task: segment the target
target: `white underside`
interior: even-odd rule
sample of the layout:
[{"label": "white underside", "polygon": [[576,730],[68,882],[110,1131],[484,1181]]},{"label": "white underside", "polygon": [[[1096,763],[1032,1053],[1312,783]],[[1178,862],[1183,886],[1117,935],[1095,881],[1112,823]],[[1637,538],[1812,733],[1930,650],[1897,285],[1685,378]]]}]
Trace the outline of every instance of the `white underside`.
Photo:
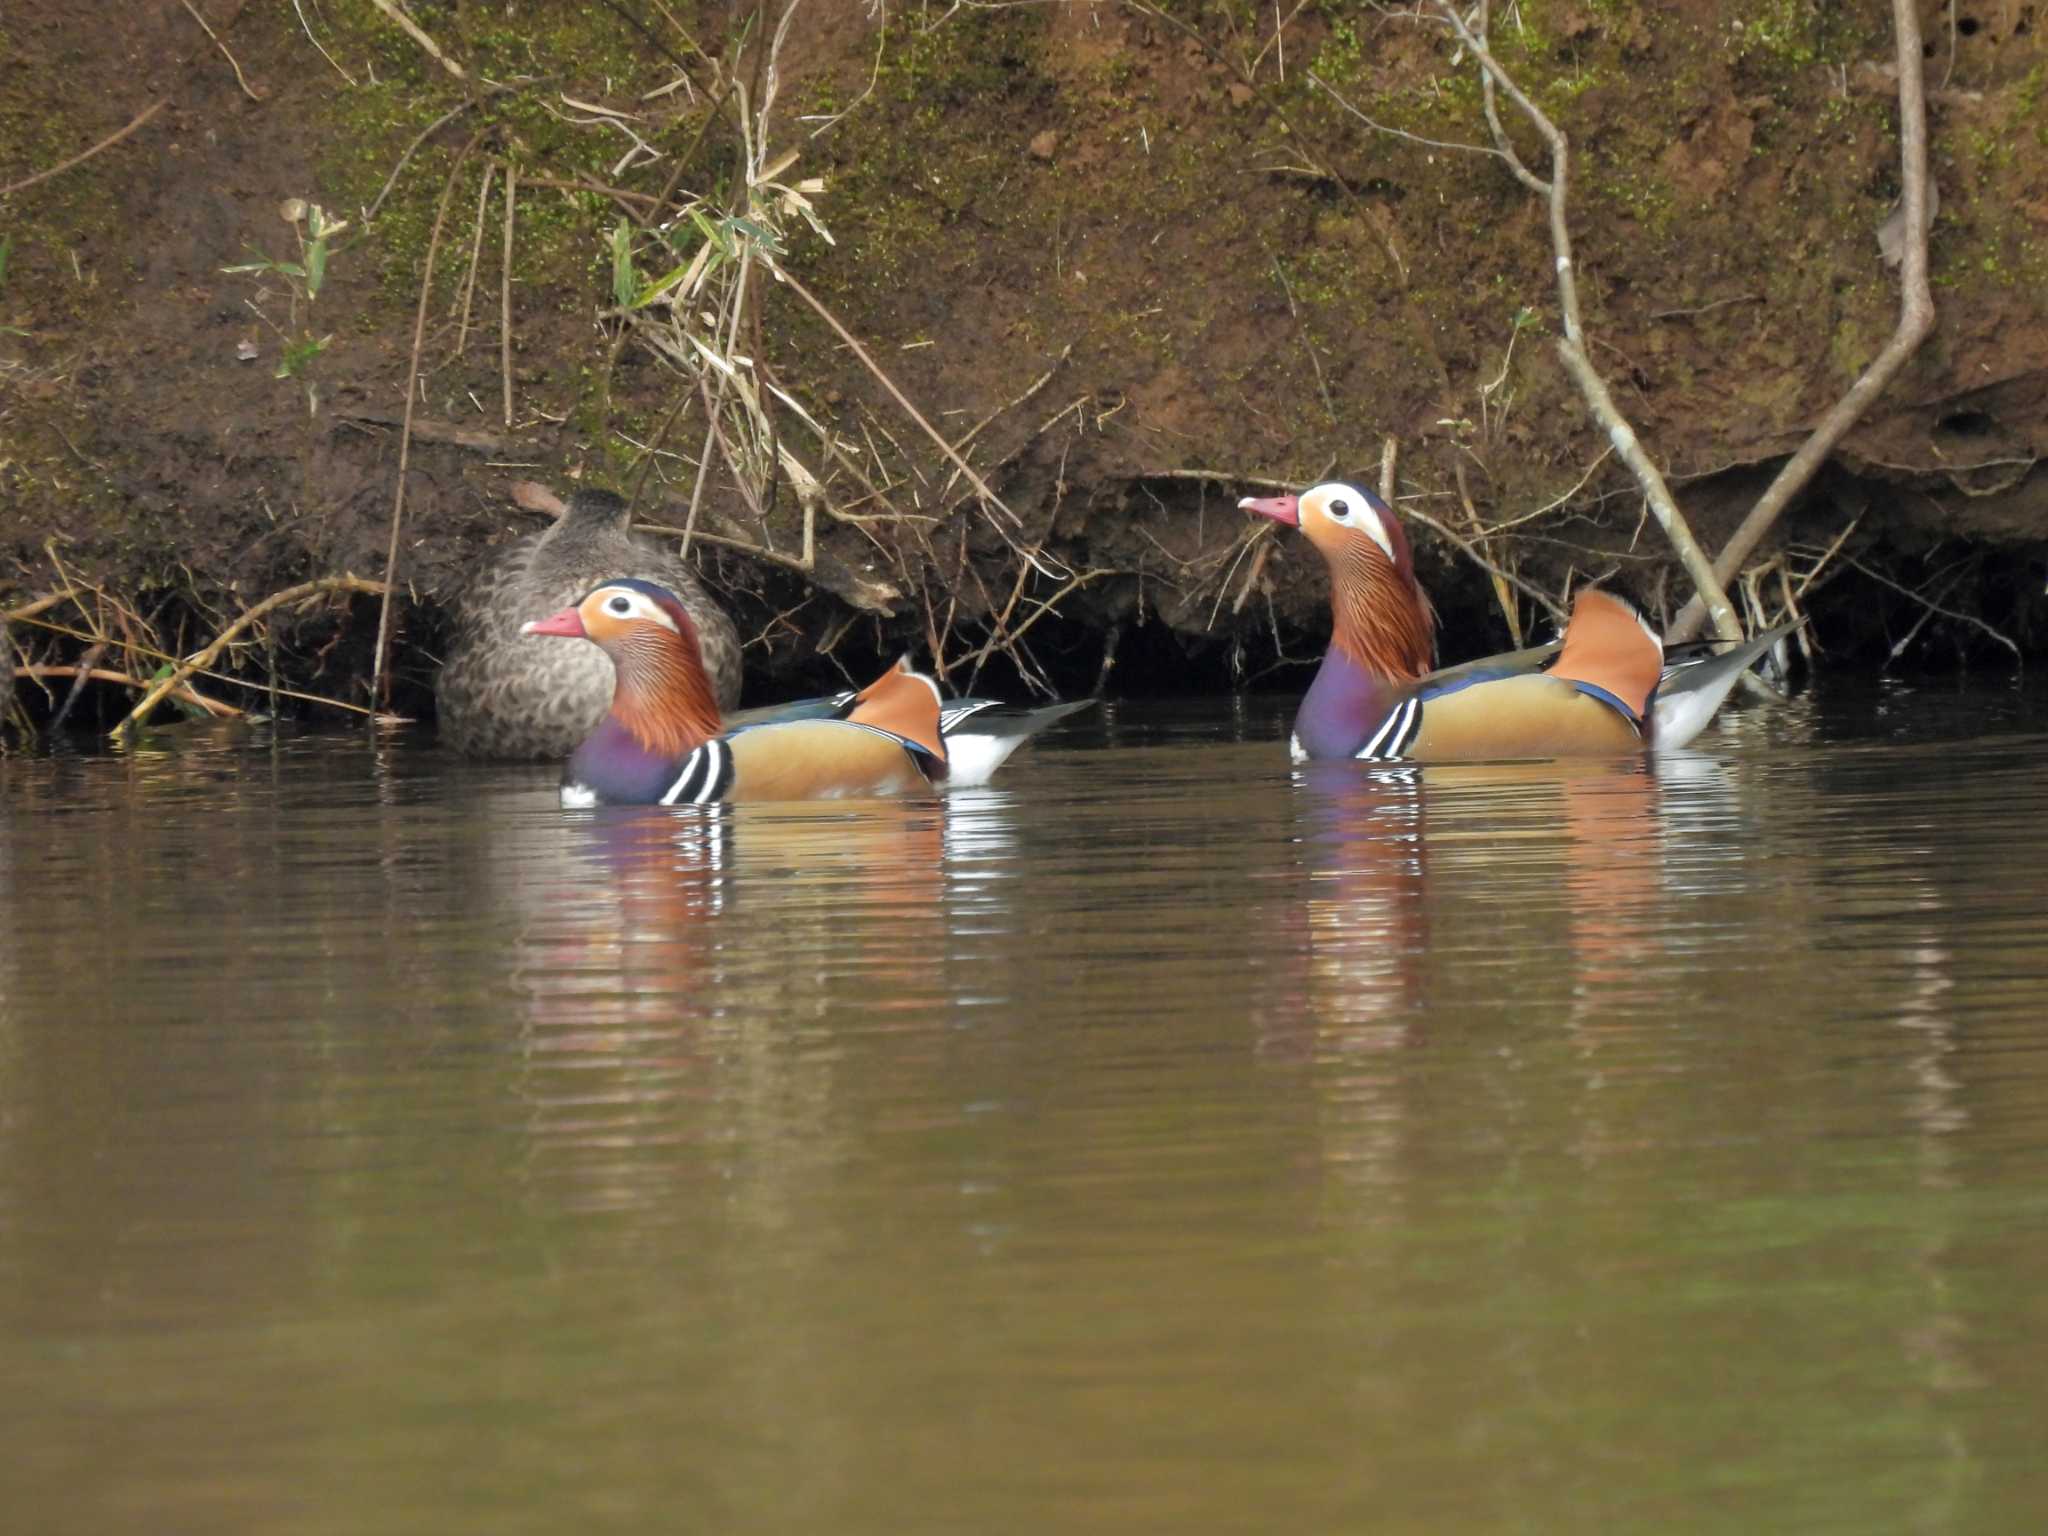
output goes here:
[{"label": "white underside", "polygon": [[972,787],[985,785],[1007,759],[1027,739],[1023,736],[955,735],[945,738],[948,765],[946,783],[952,787]]},{"label": "white underside", "polygon": [[562,807],[566,809],[585,809],[594,808],[598,803],[596,792],[581,784],[566,783],[561,786],[560,796]]},{"label": "white underside", "polygon": [[1739,678],[1740,672],[1730,672],[1724,680],[1702,688],[1659,694],[1653,706],[1653,728],[1650,734],[1654,752],[1674,752],[1687,746],[1705,729]]},{"label": "white underside", "polygon": [[1289,739],[1289,751],[1291,761],[1298,764],[1308,761],[1308,756],[1302,748],[1297,734],[1291,732]]}]

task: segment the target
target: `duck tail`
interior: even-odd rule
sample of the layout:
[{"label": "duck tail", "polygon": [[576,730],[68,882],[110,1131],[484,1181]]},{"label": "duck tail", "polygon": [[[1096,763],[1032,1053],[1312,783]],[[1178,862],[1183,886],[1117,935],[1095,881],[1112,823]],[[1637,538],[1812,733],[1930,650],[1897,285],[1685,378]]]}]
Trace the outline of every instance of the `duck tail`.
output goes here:
[{"label": "duck tail", "polygon": [[1689,744],[1707,725],[1743,673],[1761,657],[1806,621],[1803,617],[1763,631],[1717,655],[1684,660],[1670,668],[1658,690],[1649,732],[1652,748],[1661,751],[1675,751]]},{"label": "duck tail", "polygon": [[858,692],[844,716],[846,720],[888,732],[908,742],[943,764],[948,758],[940,727],[940,691],[934,679],[913,669],[907,655],[876,680]]},{"label": "duck tail", "polygon": [[1092,699],[1056,703],[1034,708],[981,702],[982,706],[950,726],[947,735],[949,754],[949,782],[956,786],[985,785],[1004,761],[1033,736],[1058,721],[1097,703]]}]

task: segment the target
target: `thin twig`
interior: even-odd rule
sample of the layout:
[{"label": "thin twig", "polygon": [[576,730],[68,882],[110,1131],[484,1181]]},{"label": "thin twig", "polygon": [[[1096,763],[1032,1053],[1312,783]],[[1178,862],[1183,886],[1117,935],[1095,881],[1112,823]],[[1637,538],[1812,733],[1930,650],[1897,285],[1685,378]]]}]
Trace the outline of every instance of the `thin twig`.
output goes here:
[{"label": "thin twig", "polygon": [[479,268],[481,247],[488,198],[496,171],[496,161],[487,161],[480,182],[479,196],[474,224],[471,259],[463,287],[457,338],[453,354],[460,358],[466,346],[466,336],[470,321],[475,283]]},{"label": "thin twig", "polygon": [[513,338],[511,296],[513,263],[517,175],[516,167],[508,160],[505,167],[503,246],[501,260],[501,372],[504,422],[508,429],[514,424],[514,408],[511,358]]},{"label": "thin twig", "polygon": [[1021,520],[942,435],[937,432],[891,379],[875,362],[867,350],[820,301],[784,269],[777,267],[774,274],[828,324],[912,420],[955,466],[986,504],[1000,510],[1014,526],[1021,527]]},{"label": "thin twig", "polygon": [[1812,568],[1800,582],[1793,596],[1800,597],[1810,588],[1830,561],[1838,553],[1861,522],[1865,509],[1857,512],[1835,538],[1822,552]]},{"label": "thin twig", "polygon": [[400,446],[375,647],[371,693],[373,703],[380,697],[384,680],[392,593],[401,532],[411,441],[411,427],[418,390],[417,385],[433,272],[449,202],[461,168],[483,135],[481,130],[467,142],[457,156],[444,183],[423,264],[411,351],[405,382],[405,409],[400,431]]},{"label": "thin twig", "polygon": [[1287,479],[1266,477],[1240,473],[1189,469],[1147,470],[1141,478],[1148,480],[1177,480],[1235,488],[1248,485],[1259,488],[1286,491],[1293,489],[1297,482]]},{"label": "thin twig", "polygon": [[[1944,607],[1874,569],[1854,556],[1844,556],[1844,563],[1884,586],[1922,606],[1932,614],[1974,627],[2010,651],[2014,656],[2016,665],[2023,665],[2023,654],[2015,642],[1978,617]],[[1893,659],[1897,655],[1902,646],[1894,648]]]},{"label": "thin twig", "polygon": [[[1038,394],[1068,360],[1073,349],[1070,341],[1047,371],[1018,396],[985,415],[965,434],[953,443],[955,453],[963,453],[979,434],[1000,416],[1025,403]],[[950,494],[953,486],[960,479],[957,468],[938,493],[941,500]]]},{"label": "thin twig", "polygon": [[[1260,580],[1277,542],[1270,534],[1270,528],[1262,526],[1254,531],[1258,538],[1252,562],[1239,589],[1238,594],[1231,606],[1233,617],[1239,614],[1257,589]],[[1212,622],[1215,613],[1212,608]]]},{"label": "thin twig", "polygon": [[10,196],[69,170],[133,134],[148,122],[168,104],[168,97],[152,104],[121,129],[82,152],[52,167],[0,188],[0,198]]},{"label": "thin twig", "polygon": [[469,98],[441,115],[419,132],[401,154],[376,197],[363,211],[364,224],[372,222],[406,166],[424,142],[440,129],[456,118],[478,106],[485,97],[513,89],[504,85],[490,85],[479,95]]},{"label": "thin twig", "polygon": [[1368,116],[1311,70],[1306,72],[1308,80],[1328,94],[1341,107],[1376,132],[1425,147],[1448,151],[1500,157],[1501,151],[1480,145],[1435,140],[1383,124]]},{"label": "thin twig", "polygon": [[25,621],[76,597],[80,589],[71,586],[42,596],[10,610],[0,611],[0,624]]},{"label": "thin twig", "polygon": [[119,740],[133,724],[141,723],[167,693],[210,665],[239,633],[280,606],[326,592],[347,591],[384,595],[388,604],[390,586],[351,575],[313,580],[279,592],[249,608],[206,647],[178,665],[163,679],[152,687],[110,735]]},{"label": "thin twig", "polygon": [[443,52],[433,39],[389,0],[372,0],[373,4],[383,12],[437,62],[457,79],[466,81],[468,77],[463,69]]},{"label": "thin twig", "polygon": [[1718,309],[1739,304],[1764,302],[1764,294],[1742,294],[1696,306],[1651,312],[1647,318],[1651,320],[1671,319],[1706,314]]},{"label": "thin twig", "polygon": [[230,64],[240,88],[249,100],[260,103],[265,99],[264,95],[249,84],[239,64],[218,35],[190,0],[180,0],[184,7],[194,18]]},{"label": "thin twig", "polygon": [[[1520,649],[1523,643],[1521,616],[1515,602],[1509,579],[1510,572],[1505,566],[1489,569],[1495,596],[1508,630],[1512,649]],[[1463,457],[1452,460],[1458,499],[1469,522],[1479,538],[1474,549],[1483,547],[1490,553],[1494,547],[1470,495]]]},{"label": "thin twig", "polygon": [[[148,681],[116,670],[89,665],[38,665],[22,665],[15,669],[15,676],[38,680],[69,678],[81,685],[87,681],[101,681],[144,691],[152,686]],[[188,686],[181,685],[172,691],[181,701],[199,708],[216,717],[240,715],[244,712],[236,707],[201,694]],[[70,705],[68,698],[66,706],[52,722],[52,731],[60,727]]]},{"label": "thin twig", "polygon": [[1427,513],[1411,504],[1401,509],[1401,515],[1422,523],[1449,541],[1483,570],[1496,579],[1507,582],[1539,604],[1561,623],[1567,618],[1567,610],[1548,594],[1514,573],[1503,570],[1485,557],[1472,543]]},{"label": "thin twig", "polygon": [[[353,703],[301,691],[279,688],[274,691],[279,696],[388,720],[396,718]],[[119,643],[131,663],[143,660],[174,667],[180,664],[180,658],[157,647],[137,640],[132,635]],[[41,618],[26,621],[52,634],[89,643],[102,643],[104,635],[88,614],[88,622],[94,622],[94,629],[87,631]],[[189,677],[241,688],[270,691],[267,683],[255,682],[201,666],[190,671]],[[126,610],[120,610],[123,614],[126,628]]]},{"label": "thin twig", "polygon": [[293,0],[294,10],[298,15],[306,35],[320,53],[352,88],[358,83],[333,57],[325,48],[313,32],[303,9],[301,0]]}]

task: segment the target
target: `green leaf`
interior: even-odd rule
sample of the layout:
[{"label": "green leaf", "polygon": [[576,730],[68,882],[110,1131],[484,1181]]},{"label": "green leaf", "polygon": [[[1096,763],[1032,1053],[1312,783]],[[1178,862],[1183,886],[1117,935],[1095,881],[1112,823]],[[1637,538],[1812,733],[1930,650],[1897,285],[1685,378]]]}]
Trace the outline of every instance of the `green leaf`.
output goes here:
[{"label": "green leaf", "polygon": [[784,249],[774,232],[761,225],[737,215],[731,215],[728,221],[734,229],[743,233],[774,255],[784,255]]},{"label": "green leaf", "polygon": [[730,232],[721,223],[715,223],[699,209],[691,208],[691,217],[709,241],[713,243],[724,258],[733,259],[737,253]]},{"label": "green leaf", "polygon": [[305,284],[309,301],[316,298],[323,281],[327,257],[327,246],[324,238],[317,238],[308,245],[305,254],[306,259]]},{"label": "green leaf", "polygon": [[682,279],[687,274],[691,263],[684,262],[644,287],[632,299],[628,307],[632,309],[641,309],[653,302]]}]

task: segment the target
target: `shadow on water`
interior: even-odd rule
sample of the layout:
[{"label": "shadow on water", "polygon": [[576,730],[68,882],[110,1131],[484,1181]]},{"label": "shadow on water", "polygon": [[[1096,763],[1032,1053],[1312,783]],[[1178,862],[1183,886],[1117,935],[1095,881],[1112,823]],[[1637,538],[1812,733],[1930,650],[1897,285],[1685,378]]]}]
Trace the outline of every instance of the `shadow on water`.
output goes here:
[{"label": "shadow on water", "polygon": [[2038,694],[1893,686],[1732,715],[1695,753],[1669,760],[1334,771],[1285,764],[1286,700],[1111,709],[1025,755],[990,787],[932,802],[562,814],[547,770],[468,767],[410,740],[172,732],[127,754],[0,760],[0,1362],[10,1523],[41,1531],[639,1528],[674,1509],[707,1526],[865,1530],[1049,1525],[1063,1530],[2021,1528],[2046,1499],[2037,1258],[2045,1227],[2048,830]]}]

